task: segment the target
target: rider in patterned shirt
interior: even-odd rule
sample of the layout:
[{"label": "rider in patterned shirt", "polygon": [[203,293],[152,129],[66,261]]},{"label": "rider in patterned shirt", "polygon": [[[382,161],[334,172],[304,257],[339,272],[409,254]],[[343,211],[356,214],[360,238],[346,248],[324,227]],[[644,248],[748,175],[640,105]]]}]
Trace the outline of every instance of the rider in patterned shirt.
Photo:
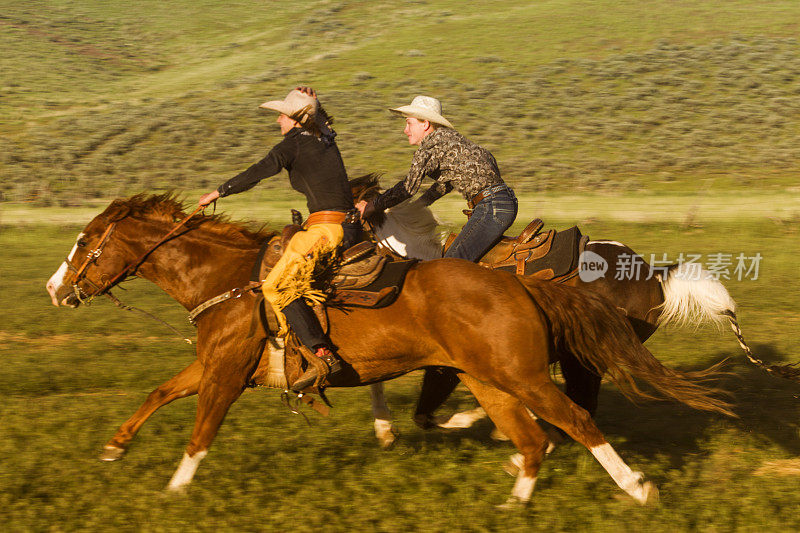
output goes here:
[{"label": "rider in patterned shirt", "polygon": [[423,178],[427,176],[434,180],[434,184],[419,198],[427,206],[454,189],[466,199],[473,212],[469,220],[444,256],[477,261],[497,242],[514,221],[517,213],[517,201],[513,191],[502,181],[496,160],[488,150],[472,142],[452,128],[452,124],[441,115],[441,104],[437,99],[418,95],[410,105],[391,110],[406,117],[406,127],[404,131],[411,144],[421,146],[414,154],[411,168],[406,178],[369,202],[360,202],[356,206],[365,218],[369,218],[372,214],[394,206],[411,197],[419,190]]}]

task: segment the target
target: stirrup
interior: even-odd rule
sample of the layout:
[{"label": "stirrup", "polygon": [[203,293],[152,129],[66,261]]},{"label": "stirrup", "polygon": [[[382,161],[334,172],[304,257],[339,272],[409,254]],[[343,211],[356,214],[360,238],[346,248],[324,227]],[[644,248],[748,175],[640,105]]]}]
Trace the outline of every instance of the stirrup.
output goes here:
[{"label": "stirrup", "polygon": [[[324,348],[319,348],[315,354],[328,368],[327,377],[339,373],[342,369],[341,360],[332,352]],[[306,370],[291,386],[292,391],[300,391],[313,385],[318,380],[318,373],[317,368],[309,364]],[[321,351],[324,355],[318,355]]]}]

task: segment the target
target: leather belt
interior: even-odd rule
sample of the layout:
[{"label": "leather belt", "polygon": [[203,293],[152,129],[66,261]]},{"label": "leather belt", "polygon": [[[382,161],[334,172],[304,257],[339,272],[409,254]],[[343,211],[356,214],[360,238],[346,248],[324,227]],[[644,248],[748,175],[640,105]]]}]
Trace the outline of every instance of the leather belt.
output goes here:
[{"label": "leather belt", "polygon": [[485,198],[490,196],[494,193],[507,188],[506,183],[502,183],[497,185],[488,187],[482,190],[471,199],[467,203],[469,209],[474,209],[475,206]]},{"label": "leather belt", "polygon": [[310,214],[303,225],[304,228],[317,224],[341,224],[347,219],[347,213],[336,211],[319,211]]}]

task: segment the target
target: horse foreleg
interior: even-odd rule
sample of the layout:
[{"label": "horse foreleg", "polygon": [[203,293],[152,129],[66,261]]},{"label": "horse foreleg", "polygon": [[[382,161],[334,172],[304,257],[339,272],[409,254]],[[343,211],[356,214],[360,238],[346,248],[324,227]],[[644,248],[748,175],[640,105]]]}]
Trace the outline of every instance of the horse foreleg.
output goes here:
[{"label": "horse foreleg", "polygon": [[230,407],[242,393],[246,382],[244,378],[245,374],[233,371],[229,375],[222,371],[210,372],[206,371],[202,378],[198,392],[199,398],[195,423],[190,441],[186,448],[182,461],[168,484],[167,489],[171,491],[179,491],[183,489],[191,482],[200,463],[207,454],[209,448],[218,431],[221,424]]},{"label": "horse foreleg", "polygon": [[483,408],[500,430],[512,440],[523,457],[514,463],[518,468],[517,476],[511,496],[501,508],[508,509],[530,500],[541,464],[548,449],[549,443],[547,436],[533,418],[522,402],[508,394],[464,374],[458,375],[475,396]]},{"label": "horse foreleg", "polygon": [[153,413],[161,407],[177,399],[193,395],[197,393],[203,368],[199,360],[195,360],[192,364],[164,383],[150,393],[145,401],[129,419],[121,425],[113,437],[106,443],[99,459],[105,461],[114,461],[120,459],[124,454],[128,445],[145,422]]},{"label": "horse foreleg", "polygon": [[392,417],[391,412],[386,402],[383,382],[371,384],[370,391],[372,412],[374,420],[374,424],[375,434],[380,443],[381,447],[385,449],[390,447],[396,441],[396,431],[392,423]]}]

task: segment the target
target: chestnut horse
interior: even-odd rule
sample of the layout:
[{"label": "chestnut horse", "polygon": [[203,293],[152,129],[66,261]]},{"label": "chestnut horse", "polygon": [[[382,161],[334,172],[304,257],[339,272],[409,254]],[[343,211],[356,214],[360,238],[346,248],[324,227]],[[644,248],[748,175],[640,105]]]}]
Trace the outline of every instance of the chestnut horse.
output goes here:
[{"label": "chestnut horse", "polygon": [[[529,413],[529,409],[587,447],[620,487],[641,504],[654,497],[658,491],[624,463],[591,420],[589,413],[572,402],[550,381],[549,364],[568,352],[589,368],[606,370],[622,391],[631,396],[650,396],[639,389],[634,379],[646,380],[660,396],[675,399],[695,408],[730,414],[729,405],[696,382],[713,376],[714,370],[682,374],[664,367],[641,344],[628,321],[611,304],[590,292],[546,282],[520,279],[512,274],[487,270],[464,260],[444,259],[418,263],[408,271],[403,290],[394,303],[381,309],[329,309],[330,336],[346,363],[343,375],[334,377],[330,386],[357,386],[393,378],[419,368],[434,366],[453,367],[498,427],[509,436],[522,455],[521,467],[510,500],[515,503],[529,500],[549,440]],[[105,292],[127,275],[137,275],[154,282],[188,310],[215,296],[245,284],[260,244],[270,233],[252,233],[217,216],[189,218],[171,196],[139,196],[115,201],[85,227],[65,263],[46,284],[54,305],[74,306]],[[255,298],[247,293],[209,308],[197,320],[197,360],[151,393],[136,413],[122,425],[106,446],[106,457],[119,455],[147,418],[163,404],[195,393],[199,395],[195,424],[182,460],[167,488],[180,491],[190,483],[231,405],[249,384],[259,364],[266,339],[261,335],[249,336]],[[184,225],[172,235],[178,220]]]},{"label": "chestnut horse", "polygon": [[[749,360],[770,372],[797,380],[797,371],[787,366],[767,366],[753,356],[741,333],[735,312],[736,304],[722,283],[696,265],[675,264],[661,269],[654,269],[626,244],[608,240],[588,241],[585,249],[602,258],[610,268],[606,275],[590,281],[583,281],[578,275],[566,281],[567,285],[582,287],[606,298],[626,315],[640,340],[644,342],[662,325],[700,325],[704,323],[729,324]],[[438,221],[429,208],[418,202],[408,201],[369,221],[375,240],[398,255],[428,260],[442,256],[442,236],[437,233]],[[414,419],[417,424],[426,429],[434,427],[455,428],[467,427],[486,415],[480,408],[448,417],[434,417],[433,412],[440,407],[455,388],[459,381],[453,369],[426,369]],[[598,373],[581,365],[575,358],[565,355],[560,361],[566,392],[570,398],[593,415],[597,408],[601,377]],[[371,390],[377,437],[385,445],[393,440],[391,414],[385,400],[382,384],[375,384]],[[379,175],[371,174],[350,181],[356,199],[370,199],[380,192]],[[639,264],[637,276],[615,276],[612,269],[618,264]]]}]

